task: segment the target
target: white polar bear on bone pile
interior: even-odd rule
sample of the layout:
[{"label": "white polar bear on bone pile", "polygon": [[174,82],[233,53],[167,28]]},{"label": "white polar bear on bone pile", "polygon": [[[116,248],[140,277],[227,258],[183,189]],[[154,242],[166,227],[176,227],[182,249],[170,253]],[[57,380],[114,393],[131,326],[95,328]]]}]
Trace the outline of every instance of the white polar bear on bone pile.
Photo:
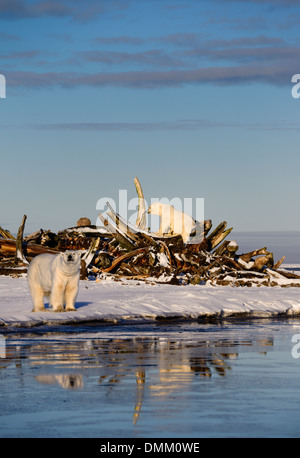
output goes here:
[{"label": "white polar bear on bone pile", "polygon": [[44,296],[50,296],[50,300],[49,305],[53,307],[53,312],[60,312],[64,311],[64,304],[66,311],[76,311],[75,305],[76,299],[78,293],[81,261],[80,254],[74,251],[67,251],[57,255],[49,254],[42,254],[35,257],[31,262],[28,269],[27,278],[32,298],[34,312],[45,311],[44,302]]},{"label": "white polar bear on bone pile", "polygon": [[190,238],[191,231],[192,232],[196,225],[196,221],[192,217],[187,214],[175,209],[172,205],[167,204],[159,202],[154,202],[149,206],[148,210],[148,214],[152,214],[160,216],[160,227],[158,233],[160,235],[166,234],[181,235],[185,244]]}]

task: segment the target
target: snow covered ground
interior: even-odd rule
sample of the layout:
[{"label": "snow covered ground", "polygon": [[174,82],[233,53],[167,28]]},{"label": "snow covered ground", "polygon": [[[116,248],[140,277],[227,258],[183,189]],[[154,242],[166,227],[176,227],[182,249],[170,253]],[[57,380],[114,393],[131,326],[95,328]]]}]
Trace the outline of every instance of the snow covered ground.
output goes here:
[{"label": "snow covered ground", "polygon": [[0,281],[0,333],[3,326],[33,327],[43,325],[70,324],[78,324],[90,321],[106,321],[115,323],[146,322],[161,319],[172,319],[176,318],[196,319],[201,317],[216,316],[225,317],[241,314],[253,317],[266,317],[282,315],[295,315],[300,314],[300,289],[296,287],[283,288],[279,287],[244,287],[193,285],[179,286],[138,281],[114,281],[111,277],[98,281],[80,281],[80,289],[76,304],[78,312],[53,313],[50,308],[45,312],[33,313],[31,299],[27,284],[26,276],[15,278],[1,276]]}]

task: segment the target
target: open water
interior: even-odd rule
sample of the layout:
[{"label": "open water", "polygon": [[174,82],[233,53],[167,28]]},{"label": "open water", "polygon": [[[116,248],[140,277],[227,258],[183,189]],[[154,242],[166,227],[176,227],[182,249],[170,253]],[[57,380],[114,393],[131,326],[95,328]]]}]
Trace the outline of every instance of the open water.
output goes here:
[{"label": "open water", "polygon": [[128,327],[95,328],[76,330],[60,333],[5,335],[5,353],[0,360],[0,437],[9,437],[177,438],[230,437],[300,437],[300,344],[300,319],[268,320],[262,319],[250,321],[232,321],[217,323],[190,323]]},{"label": "open water", "polygon": [[280,232],[236,232],[232,231],[228,237],[231,240],[236,240],[239,246],[238,254],[239,254],[265,247],[274,254],[274,260],[275,262],[285,256],[284,263],[291,264],[300,264],[300,231]]}]

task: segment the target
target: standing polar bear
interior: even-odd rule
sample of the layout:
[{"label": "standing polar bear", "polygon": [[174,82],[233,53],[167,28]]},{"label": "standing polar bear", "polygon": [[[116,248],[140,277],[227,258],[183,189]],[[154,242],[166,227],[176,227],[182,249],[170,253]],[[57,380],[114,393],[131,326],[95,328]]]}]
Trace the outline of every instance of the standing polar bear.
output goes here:
[{"label": "standing polar bear", "polygon": [[169,233],[176,235],[181,233],[183,240],[185,244],[189,239],[190,235],[194,228],[195,228],[196,222],[192,217],[187,214],[175,209],[172,205],[167,204],[159,202],[154,202],[149,206],[148,210],[148,214],[152,214],[160,216],[161,220],[158,234],[161,235]]},{"label": "standing polar bear", "polygon": [[66,311],[76,311],[75,304],[76,298],[78,293],[81,261],[80,254],[74,251],[67,251],[57,255],[49,254],[42,254],[35,257],[29,265],[27,278],[33,302],[33,312],[45,311],[44,302],[43,300],[44,296],[50,296],[50,300],[49,305],[53,307],[53,312],[60,312],[64,311],[64,303]]}]

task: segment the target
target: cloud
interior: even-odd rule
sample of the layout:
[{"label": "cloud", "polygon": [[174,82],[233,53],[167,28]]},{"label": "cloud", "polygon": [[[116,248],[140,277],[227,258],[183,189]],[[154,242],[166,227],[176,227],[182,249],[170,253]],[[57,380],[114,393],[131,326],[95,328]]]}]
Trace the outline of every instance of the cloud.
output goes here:
[{"label": "cloud", "polygon": [[90,0],[86,3],[81,0],[14,0],[0,0],[0,11],[1,19],[7,19],[38,18],[46,16],[57,17],[67,17],[74,18],[78,20],[86,20],[94,18],[94,17],[107,11],[118,11],[127,9],[132,0],[125,3],[121,0]]},{"label": "cloud", "polygon": [[19,41],[22,39],[19,36],[11,34],[3,33],[5,32],[0,32],[0,38],[2,42],[2,40],[9,41]]},{"label": "cloud", "polygon": [[[297,64],[300,58],[300,47],[292,46],[281,37],[261,35],[249,36],[227,39],[218,39],[204,40],[200,34],[183,33],[147,38],[147,45],[157,42],[171,44],[175,49],[167,45],[156,49],[142,50],[138,52],[131,52],[119,50],[97,50],[76,52],[69,58],[68,62],[82,67],[89,63],[99,64],[102,73],[98,73],[93,76],[83,76],[83,79],[98,80],[98,84],[125,85],[141,87],[150,87],[202,82],[210,82],[216,84],[237,84],[251,81],[257,81],[274,84],[285,84],[289,81],[292,74],[299,71]],[[122,37],[114,37],[111,42],[121,44]],[[108,70],[103,65],[112,67],[111,72],[104,72]],[[154,72],[146,72],[146,68],[153,68]],[[111,39],[102,37],[104,41],[109,43]],[[137,67],[139,71],[135,71]]]},{"label": "cloud", "polygon": [[200,48],[187,51],[181,54],[181,56],[196,58],[197,57],[202,59],[207,58],[211,60],[226,61],[234,62],[242,64],[245,62],[262,62],[265,64],[271,61],[278,61],[283,65],[290,60],[299,60],[300,54],[300,48],[285,46],[280,47],[255,47],[249,48],[245,47],[233,48],[222,48],[218,49]]},{"label": "cloud", "polygon": [[151,43],[170,44],[176,47],[183,48],[197,48],[201,46],[210,48],[221,47],[253,46],[274,46],[285,43],[285,40],[280,37],[271,37],[261,34],[256,36],[227,39],[217,39],[205,40],[202,33],[176,33],[167,35],[151,36],[144,38],[133,36],[123,36],[107,37],[101,36],[94,39],[95,42],[104,45],[142,45]]},{"label": "cloud", "polygon": [[290,85],[291,77],[294,73],[298,73],[297,68],[297,62],[293,60],[286,62],[284,66],[279,63],[265,65],[223,66],[206,67],[186,70],[150,71],[107,72],[95,73],[59,72],[46,72],[42,73],[21,71],[9,72],[5,75],[7,82],[7,87],[17,88],[30,88],[32,89],[61,87],[66,88],[74,88],[82,86],[96,87],[100,88],[108,86],[115,87],[145,88],[152,89],[164,87],[179,87],[189,84],[204,84],[209,83],[215,85],[237,85],[257,82],[278,85]]},{"label": "cloud", "polygon": [[124,36],[108,37],[102,37],[100,36],[95,38],[94,41],[102,45],[120,45],[118,44],[125,45],[139,45],[144,44],[148,41],[146,39],[139,37],[138,37],[123,35]]},{"label": "cloud", "polygon": [[206,41],[206,45],[210,48],[230,48],[234,47],[234,48],[243,46],[246,47],[270,46],[274,46],[286,44],[285,40],[280,37],[270,37],[262,34],[255,36],[247,37],[243,37],[228,39],[215,39]]},{"label": "cloud", "polygon": [[[226,0],[224,1],[228,3],[245,3],[245,2],[257,4],[265,4],[269,6],[281,6],[283,7],[291,5],[299,6],[299,0]],[[224,0],[214,0],[218,2],[223,2]]]},{"label": "cloud", "polygon": [[37,50],[31,50],[29,51],[18,51],[5,54],[0,53],[0,56],[1,60],[9,60],[14,59],[12,60],[19,59],[29,59],[34,58],[42,54],[42,52]]},{"label": "cloud", "polygon": [[106,51],[88,51],[76,53],[69,61],[76,64],[84,62],[85,63],[99,63],[109,65],[134,65],[156,67],[162,68],[167,67],[183,67],[186,65],[184,61],[174,54],[166,52],[160,49],[154,49],[150,50],[133,53],[128,52]]},{"label": "cloud", "polygon": [[44,15],[42,14],[59,15],[66,14],[68,10],[67,5],[64,5],[55,0],[53,2],[47,1],[38,1],[34,3],[24,0],[0,0],[0,10],[1,18],[15,19],[33,17],[38,17]]},{"label": "cloud", "polygon": [[298,123],[293,123],[285,121],[273,121],[254,123],[237,122],[213,121],[206,119],[180,119],[182,120],[170,121],[144,122],[80,122],[31,124],[27,124],[16,126],[12,126],[2,125],[2,128],[9,128],[14,127],[29,129],[54,131],[93,132],[135,131],[136,132],[171,131],[199,131],[200,129],[229,128],[235,128],[246,130],[273,131],[277,131],[281,130],[288,131],[299,131],[300,127]]},{"label": "cloud", "polygon": [[[67,17],[83,21],[92,19],[107,12],[114,13],[125,11],[134,6],[140,6],[140,0],[90,0],[86,1],[78,0],[0,0],[0,15],[2,20],[7,19],[12,20],[24,18],[36,18],[48,16],[53,17]],[[216,3],[223,5],[225,3],[241,3],[243,6],[246,2],[258,5],[265,5],[269,7],[278,7],[299,6],[299,0],[212,0]],[[146,0],[162,10],[166,10],[193,7],[195,0],[183,1],[181,0],[174,4],[174,0],[158,0]]]},{"label": "cloud", "polygon": [[[286,61],[299,58],[300,48],[289,45],[282,37],[270,37],[263,34],[256,36],[225,39],[218,39],[204,40],[200,34],[182,33],[148,38],[146,44],[160,43],[159,49],[151,49],[134,52],[112,50],[108,51],[101,50],[83,51],[75,53],[68,61],[76,65],[91,62],[109,65],[121,65],[129,70],[131,64],[136,65],[156,67],[156,69],[171,68],[175,69],[199,66],[199,64],[207,66],[209,61],[229,62],[227,64],[264,63],[277,61],[285,65]],[[105,43],[121,44],[124,37],[104,38],[100,39]],[[128,44],[132,39],[136,43],[144,43],[143,39],[127,37]],[[170,49],[170,45],[176,48]]]},{"label": "cloud", "polygon": [[75,123],[60,123],[44,124],[26,125],[25,128],[32,128],[40,130],[61,130],[84,131],[150,131],[173,130],[197,130],[201,128],[228,127],[230,124],[213,122],[208,120],[200,119],[194,120],[187,120],[152,122],[124,122],[102,123],[95,122]]}]

